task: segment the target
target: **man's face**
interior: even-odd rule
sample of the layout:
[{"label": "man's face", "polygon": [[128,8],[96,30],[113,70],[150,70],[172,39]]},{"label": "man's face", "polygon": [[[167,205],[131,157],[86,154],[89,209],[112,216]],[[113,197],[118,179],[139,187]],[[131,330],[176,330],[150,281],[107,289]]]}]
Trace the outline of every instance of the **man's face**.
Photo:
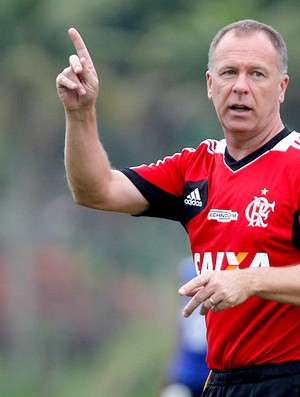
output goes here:
[{"label": "man's face", "polygon": [[280,120],[279,107],[283,101],[288,81],[288,75],[281,76],[279,73],[277,53],[268,37],[262,32],[254,33],[247,35],[235,36],[234,32],[230,31],[221,39],[216,48],[212,63],[212,70],[206,73],[207,82],[208,98],[213,101],[217,114],[225,133],[241,133],[246,132],[258,135],[261,131],[273,129]]}]

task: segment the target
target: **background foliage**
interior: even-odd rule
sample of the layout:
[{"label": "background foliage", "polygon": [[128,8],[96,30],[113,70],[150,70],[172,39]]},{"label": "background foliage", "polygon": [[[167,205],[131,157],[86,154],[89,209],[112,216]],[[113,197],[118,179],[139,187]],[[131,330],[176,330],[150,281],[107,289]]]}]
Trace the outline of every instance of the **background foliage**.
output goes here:
[{"label": "background foliage", "polygon": [[66,30],[73,25],[81,32],[94,59],[101,82],[98,106],[99,130],[114,166],[119,167],[150,162],[188,146],[195,146],[204,138],[222,136],[212,105],[206,98],[205,74],[209,42],[219,28],[237,19],[254,18],[272,25],[283,34],[289,49],[291,83],[282,112],[284,121],[292,128],[299,129],[300,81],[299,13],[300,7],[298,0],[274,1],[254,0],[250,2],[189,0],[91,0],[87,2],[76,0],[2,0],[2,11],[0,15],[0,129],[0,199],[1,203],[0,256],[0,396],[61,397],[77,396],[148,397],[157,396],[173,333],[172,321],[176,302],[176,269],[181,258],[190,252],[184,231],[172,222],[128,217],[123,215],[102,213],[78,207],[73,203],[67,187],[63,163],[64,113],[56,94],[55,77],[66,65],[73,49]]}]

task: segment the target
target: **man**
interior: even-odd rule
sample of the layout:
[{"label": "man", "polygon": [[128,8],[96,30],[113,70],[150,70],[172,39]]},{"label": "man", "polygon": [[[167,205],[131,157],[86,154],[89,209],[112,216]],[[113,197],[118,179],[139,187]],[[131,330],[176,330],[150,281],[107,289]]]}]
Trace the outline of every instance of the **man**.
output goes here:
[{"label": "man", "polygon": [[209,67],[206,75],[208,96],[213,103],[225,136],[222,141],[206,140],[195,149],[185,149],[180,153],[151,165],[131,168],[120,171],[111,169],[107,156],[98,138],[94,106],[98,91],[98,83],[95,69],[84,43],[76,30],[70,29],[69,33],[77,51],[70,59],[70,64],[57,78],[57,88],[66,113],[66,146],[65,159],[68,178],[76,203],[97,209],[168,218],[181,222],[188,234],[198,275],[179,289],[179,294],[193,296],[182,312],[186,318],[200,305],[202,314],[206,314],[208,348],[207,365],[213,371],[203,396],[300,396],[300,238],[299,215],[300,189],[300,135],[284,126],[280,114],[280,105],[283,101],[288,84],[286,46],[281,36],[272,27],[250,20],[245,20],[230,25],[221,30],[212,41],[209,53]]}]

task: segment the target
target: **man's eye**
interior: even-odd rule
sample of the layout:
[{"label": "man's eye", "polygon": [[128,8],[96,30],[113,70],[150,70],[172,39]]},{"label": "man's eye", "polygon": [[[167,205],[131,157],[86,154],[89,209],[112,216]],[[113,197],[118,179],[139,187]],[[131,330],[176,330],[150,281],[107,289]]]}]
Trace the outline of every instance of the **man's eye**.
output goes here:
[{"label": "man's eye", "polygon": [[226,76],[231,76],[235,74],[236,73],[232,70],[227,70],[223,72],[223,75]]},{"label": "man's eye", "polygon": [[259,78],[264,76],[263,73],[262,73],[258,71],[254,71],[253,74],[255,77]]}]

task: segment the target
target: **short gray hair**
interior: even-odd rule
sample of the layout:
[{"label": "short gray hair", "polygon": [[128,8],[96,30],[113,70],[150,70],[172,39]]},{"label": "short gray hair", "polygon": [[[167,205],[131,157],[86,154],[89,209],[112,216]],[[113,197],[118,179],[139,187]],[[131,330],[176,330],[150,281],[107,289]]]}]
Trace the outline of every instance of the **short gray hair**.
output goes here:
[{"label": "short gray hair", "polygon": [[273,27],[257,21],[249,19],[245,19],[228,25],[221,29],[215,36],[212,41],[210,45],[208,56],[208,69],[211,70],[212,69],[213,59],[215,52],[217,46],[221,40],[228,32],[233,31],[236,36],[243,34],[259,32],[265,33],[273,45],[277,53],[279,71],[281,75],[286,74],[288,69],[288,63],[287,48],[284,40],[280,33],[276,31]]}]

